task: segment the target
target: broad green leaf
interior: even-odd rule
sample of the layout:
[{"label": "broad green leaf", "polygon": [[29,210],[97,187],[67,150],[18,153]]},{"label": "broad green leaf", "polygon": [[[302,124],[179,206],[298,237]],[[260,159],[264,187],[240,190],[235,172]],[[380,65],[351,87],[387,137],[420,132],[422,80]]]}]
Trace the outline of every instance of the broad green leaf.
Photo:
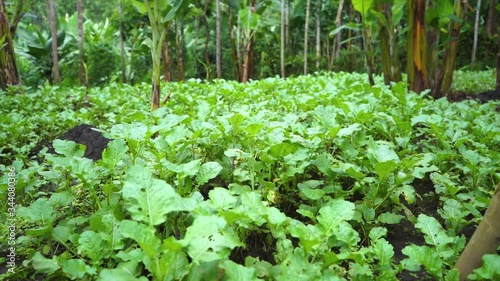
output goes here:
[{"label": "broad green leaf", "polygon": [[97,281],[117,280],[124,281],[148,281],[147,277],[144,276],[138,277],[141,273],[140,271],[142,267],[135,261],[130,261],[126,262],[121,262],[116,268],[112,269],[106,269],[102,270]]},{"label": "broad green leaf", "polygon": [[386,212],[379,215],[378,220],[383,223],[388,224],[399,224],[402,218],[403,220],[404,216],[388,212]]},{"label": "broad green leaf", "polygon": [[237,200],[237,198],[232,195],[230,191],[224,188],[217,187],[215,188],[209,192],[209,197],[213,204],[215,206],[223,210],[227,210],[228,209],[233,208]]},{"label": "broad green leaf", "polygon": [[22,218],[29,222],[34,222],[44,224],[49,224],[53,222],[56,216],[52,206],[47,199],[43,198],[39,198],[28,207],[19,207],[16,213]]},{"label": "broad green leaf", "polygon": [[375,0],[352,0],[352,4],[355,10],[361,13],[361,14],[365,18],[368,11],[371,7],[374,1]]},{"label": "broad green leaf", "polygon": [[319,210],[319,214],[317,218],[319,223],[327,230],[326,233],[327,235],[331,235],[331,229],[337,227],[340,222],[349,220],[353,219],[355,207],[354,203],[340,199],[334,199],[326,203],[324,207]]},{"label": "broad green leaf", "polygon": [[197,183],[201,185],[202,185],[206,183],[211,179],[215,178],[219,173],[222,169],[222,166],[217,162],[209,162],[202,164],[196,176]]},{"label": "broad green leaf", "polygon": [[65,226],[58,226],[53,229],[52,236],[54,239],[60,243],[64,243],[63,244],[67,242],[72,234],[72,232],[70,228]]},{"label": "broad green leaf", "polygon": [[221,267],[224,271],[226,280],[231,281],[250,281],[259,280],[256,276],[256,270],[253,268],[246,267],[242,265],[236,263],[230,260],[225,260],[227,261],[222,262]]},{"label": "broad green leaf", "polygon": [[41,252],[36,252],[31,260],[34,269],[39,273],[51,274],[60,269],[60,265],[59,265],[57,256],[54,256],[50,259],[48,259],[41,254]]},{"label": "broad green leaf", "polygon": [[156,259],[152,259],[145,262],[147,267],[152,271],[158,273],[154,275],[156,275],[158,279],[165,280],[182,280],[184,276],[188,274],[189,266],[189,262],[185,253],[181,251],[166,251],[161,257],[158,263]]},{"label": "broad green leaf", "polygon": [[178,210],[180,197],[169,184],[157,179],[153,179],[152,175],[148,168],[136,165],[132,167],[128,170],[124,186],[123,185],[122,193],[125,200],[125,207],[130,212],[133,219],[145,222],[150,225],[157,225],[163,223],[166,219],[165,215],[170,212]]},{"label": "broad green leaf", "polygon": [[84,261],[80,259],[70,259],[68,260],[63,260],[59,263],[61,264],[62,270],[70,279],[75,280],[80,280],[85,276],[86,272],[86,265]]},{"label": "broad green leaf", "polygon": [[78,253],[83,255],[89,258],[94,262],[100,262],[103,257],[103,242],[101,237],[96,232],[92,231],[84,231],[80,236],[78,240]]},{"label": "broad green leaf", "polygon": [[375,227],[370,230],[369,236],[371,240],[375,241],[387,235],[387,229],[382,227]]},{"label": "broad green leaf", "polygon": [[77,157],[83,157],[83,156],[85,152],[85,146],[74,142],[73,141],[56,139],[53,143],[53,146],[56,152],[65,156],[70,157],[76,156]]},{"label": "broad green leaf", "polygon": [[160,253],[160,246],[161,244],[159,238],[155,236],[155,229],[134,221],[126,220],[122,220],[119,227],[121,233],[124,237],[129,238],[137,242],[146,255],[151,258],[156,258]]},{"label": "broad green leaf", "polygon": [[310,200],[317,200],[322,198],[325,194],[325,192],[320,188],[316,188],[323,182],[315,180],[314,180],[311,180],[298,184],[298,187],[302,195],[306,198]]},{"label": "broad green leaf", "polygon": [[279,225],[283,224],[286,220],[287,218],[285,214],[283,213],[278,209],[274,207],[270,207],[269,209],[268,207],[268,222],[274,225]]},{"label": "broad green leaf", "polygon": [[123,158],[128,149],[124,140],[122,139],[116,139],[110,142],[109,142],[107,147],[102,154],[102,160],[101,160],[108,169],[113,170],[116,166]]},{"label": "broad green leaf", "polygon": [[374,243],[373,248],[375,254],[378,260],[380,265],[391,265],[394,254],[394,249],[392,245],[386,240],[382,238],[383,239],[379,239]]},{"label": "broad green leaf", "polygon": [[487,254],[482,257],[482,267],[475,269],[471,275],[469,275],[469,280],[500,280],[500,255],[491,254]]},{"label": "broad green leaf", "polygon": [[421,230],[425,235],[424,237],[426,242],[431,245],[435,246],[437,251],[441,257],[448,258],[453,255],[453,250],[451,247],[455,241],[454,238],[448,236],[438,221],[433,217],[428,216],[424,214],[420,214],[417,219],[417,224],[416,222],[415,227]]},{"label": "broad green leaf", "polygon": [[337,136],[341,137],[346,136],[351,136],[353,133],[362,129],[362,127],[360,124],[356,123],[354,123],[345,128],[340,129],[337,135]]},{"label": "broad green leaf", "polygon": [[398,165],[393,161],[385,161],[387,162],[383,162],[375,163],[374,168],[378,176],[381,181],[387,178],[391,173],[397,169]]},{"label": "broad green leaf", "polygon": [[443,278],[442,277],[442,268],[443,264],[441,259],[438,255],[435,250],[425,246],[410,245],[405,247],[401,252],[410,258],[405,259],[401,262],[404,267],[408,270],[413,271],[418,271],[422,264],[428,272],[432,273],[433,276],[439,279]]},{"label": "broad green leaf", "polygon": [[188,248],[188,253],[191,258],[193,263],[198,264],[204,262],[208,262],[227,258],[233,248],[244,245],[239,240],[236,234],[230,231],[226,226],[226,222],[223,218],[216,216],[197,216],[192,225],[187,228],[184,239],[178,241]]},{"label": "broad green leaf", "polygon": [[141,1],[132,0],[132,2],[133,6],[137,9],[139,13],[144,14],[148,13],[147,12],[147,9],[145,4]]},{"label": "broad green leaf", "polygon": [[389,146],[385,144],[379,144],[374,146],[368,151],[373,155],[373,156],[375,160],[379,163],[381,163],[390,161],[399,162],[399,158],[394,149]]}]

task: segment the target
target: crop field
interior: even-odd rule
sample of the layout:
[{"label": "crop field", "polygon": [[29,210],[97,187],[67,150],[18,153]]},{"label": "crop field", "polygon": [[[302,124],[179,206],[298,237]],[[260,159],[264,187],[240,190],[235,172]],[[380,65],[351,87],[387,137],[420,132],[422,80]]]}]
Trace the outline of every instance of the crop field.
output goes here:
[{"label": "crop field", "polygon": [[[0,280],[292,280],[458,280],[459,272],[453,267],[482,217],[500,180],[500,102],[434,100],[408,91],[405,82],[384,86],[380,77],[374,87],[369,85],[365,74],[339,72],[302,76],[287,79],[269,78],[244,84],[222,80],[207,82],[195,79],[163,85],[163,97],[170,94],[170,99],[152,113],[148,104],[151,85],[131,86],[113,83],[103,88],[91,88],[86,98],[84,88],[47,86],[19,95],[13,90],[1,95],[0,151],[1,189],[0,235],[2,242],[0,249],[2,264],[6,263],[10,248],[14,244],[17,263],[15,273],[1,269]],[[483,267],[470,276],[476,280],[493,280],[499,277],[500,255],[493,255],[484,260]],[[86,133],[75,136],[85,140],[86,145],[59,137],[70,129],[86,123]],[[17,236],[11,237],[13,226]]]}]

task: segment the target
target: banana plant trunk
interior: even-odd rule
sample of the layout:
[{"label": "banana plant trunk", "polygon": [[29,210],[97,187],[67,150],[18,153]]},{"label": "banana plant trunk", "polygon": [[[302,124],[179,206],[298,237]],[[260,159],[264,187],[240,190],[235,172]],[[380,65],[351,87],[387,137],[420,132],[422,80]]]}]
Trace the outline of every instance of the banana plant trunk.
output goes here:
[{"label": "banana plant trunk", "polygon": [[407,76],[409,89],[417,93],[419,93],[428,88],[427,52],[428,48],[426,38],[425,16],[426,4],[426,0],[409,0],[408,11],[408,19],[409,25],[408,40],[407,57],[408,63]]},{"label": "banana plant trunk", "polygon": [[[382,68],[384,80],[384,85],[390,85],[391,79],[391,62],[392,60],[390,52],[390,37],[388,28],[389,26],[390,17],[385,16],[386,24],[378,20],[379,30],[380,48],[381,52]],[[386,10],[390,10],[390,3],[383,4],[379,3],[377,6],[377,11],[382,14],[386,16]]]},{"label": "banana plant trunk", "polygon": [[5,89],[10,85],[16,85],[20,84],[20,80],[19,76],[16,62],[13,42],[10,31],[8,18],[5,9],[5,5],[4,0],[0,0],[0,88]]},{"label": "banana plant trunk", "polygon": [[500,184],[496,186],[496,191],[493,196],[489,206],[481,222],[471,238],[471,239],[460,256],[455,266],[460,272],[460,280],[467,280],[467,276],[476,268],[480,267],[482,263],[482,257],[486,254],[495,254],[500,244]]},{"label": "banana plant trunk", "polygon": [[450,41],[446,50],[446,54],[444,68],[444,75],[441,89],[441,93],[443,96],[447,96],[450,94],[451,84],[452,84],[454,71],[459,44],[460,31],[468,3],[467,0],[455,0],[454,9],[454,14],[460,21],[451,19],[449,27]]}]

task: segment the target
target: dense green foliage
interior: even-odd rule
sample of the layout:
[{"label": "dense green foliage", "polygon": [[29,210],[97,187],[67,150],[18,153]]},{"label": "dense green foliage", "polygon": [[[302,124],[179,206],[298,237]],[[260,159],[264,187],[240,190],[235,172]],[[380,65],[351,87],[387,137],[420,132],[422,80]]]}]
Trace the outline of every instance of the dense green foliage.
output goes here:
[{"label": "dense green foliage", "polygon": [[[84,25],[86,62],[91,85],[101,85],[121,79],[119,32],[120,20],[123,24],[123,34],[125,47],[126,79],[132,83],[151,81],[152,62],[147,41],[152,32],[147,17],[138,13],[131,0],[124,0],[124,12],[121,18],[117,9],[119,0],[95,2],[85,2],[83,6],[85,21]],[[339,27],[334,21],[339,7],[339,1],[322,1],[312,1],[309,31],[309,49],[308,58],[311,73],[318,70],[349,71],[366,72],[364,53],[366,47],[362,40],[361,18],[351,4],[362,2],[346,0]],[[214,78],[216,45],[215,36],[216,17],[215,12],[215,1],[193,0],[186,1],[180,14],[168,28],[167,40],[172,63],[169,67],[173,80],[180,80],[179,59],[182,59],[184,76],[188,78]],[[31,1],[27,13],[22,19],[15,37],[18,60],[23,83],[30,86],[39,86],[51,78],[50,35],[44,1]],[[257,1],[254,29],[253,68],[251,78],[258,79],[275,76],[280,73],[280,54],[279,50],[280,34],[280,2],[267,1]],[[58,29],[64,39],[59,44],[62,77],[69,86],[78,83],[78,58],[76,20],[76,0],[57,3]],[[235,52],[243,53],[245,46],[236,46],[237,50],[232,49],[231,42],[238,44],[237,34],[244,38],[244,21],[238,25],[238,15],[248,8],[239,1],[222,1],[222,78],[235,79],[233,69]],[[287,77],[303,74],[303,50],[306,1],[296,0],[290,2],[288,18],[285,66]],[[499,37],[486,34],[485,27],[489,7],[484,2],[480,12],[481,17],[477,61],[474,69],[487,69],[493,67]],[[427,24],[440,30],[441,41],[433,48],[440,54],[448,41],[446,29],[450,19],[454,19],[451,0],[438,1],[438,7],[429,10]],[[463,25],[460,37],[460,46],[456,68],[470,68],[470,54],[473,43],[474,16],[470,13]],[[397,39],[397,56],[402,62],[402,69],[406,69],[407,23],[405,1],[387,1],[404,3],[393,5],[401,8],[394,26]],[[375,71],[379,74],[382,70],[380,43],[377,18],[373,15],[381,16],[374,11],[366,24],[370,25],[372,51],[368,55],[373,56]],[[319,69],[312,66],[316,60],[315,46],[317,17],[321,20],[319,32],[320,46]],[[338,56],[332,60],[334,37],[339,31],[342,35],[342,46]],[[6,3],[11,12],[21,0]],[[322,8],[318,14],[318,2]]]},{"label": "dense green foliage", "polygon": [[[495,185],[500,181],[500,117],[497,102],[482,104],[472,101],[449,103],[445,98],[434,101],[407,91],[404,83],[395,84],[392,88],[378,84],[371,88],[362,74],[330,73],[288,79],[270,78],[245,84],[220,80],[209,82],[193,80],[165,85],[163,94],[174,93],[166,106],[150,113],[147,98],[150,86],[145,84],[134,86],[115,84],[89,90],[90,105],[83,101],[84,89],[47,87],[20,96],[13,91],[0,95],[2,121],[0,201],[7,202],[8,168],[16,169],[17,239],[18,261],[25,259],[14,275],[8,274],[0,278],[25,280],[35,272],[57,280],[110,280],[119,276],[125,280],[222,280],[308,280],[395,280],[404,269],[438,280],[458,280],[458,272],[451,269],[465,244],[462,228],[481,219],[481,213],[487,206]],[[67,141],[53,141],[58,155],[51,155],[42,150],[39,163],[31,152],[39,142],[48,141],[74,125],[82,123],[94,124],[113,140],[97,163],[83,157],[83,147]],[[396,261],[394,248],[387,238],[391,225],[410,221],[426,241],[421,245],[407,245],[403,250],[406,259]],[[434,186],[436,192],[426,195],[439,199],[438,218],[411,212],[409,207],[425,199],[419,197],[419,184],[426,181]],[[248,237],[260,237],[259,246],[273,258],[246,255],[238,259],[249,242]],[[495,277],[498,256],[485,257],[485,266],[474,275],[479,280]],[[1,241],[7,241],[8,229],[2,223],[0,233]],[[0,217],[4,222],[8,205],[2,203]]]}]

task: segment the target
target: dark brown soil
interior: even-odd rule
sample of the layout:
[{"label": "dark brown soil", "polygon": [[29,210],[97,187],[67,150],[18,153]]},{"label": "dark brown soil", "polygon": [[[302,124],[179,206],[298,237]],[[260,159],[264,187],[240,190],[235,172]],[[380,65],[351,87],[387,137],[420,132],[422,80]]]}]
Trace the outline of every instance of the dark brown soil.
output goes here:
[{"label": "dark brown soil", "polygon": [[492,91],[488,91],[476,94],[472,94],[463,92],[457,92],[448,97],[448,100],[454,102],[459,102],[465,100],[477,100],[478,102],[485,103],[491,101],[500,100],[500,90],[490,90]]},{"label": "dark brown soil", "polygon": [[[84,157],[88,158],[95,161],[101,159],[103,150],[107,147],[107,145],[110,140],[106,138],[99,132],[93,129],[97,128],[87,124],[82,124],[70,129],[59,137],[57,139],[74,141],[75,142],[86,146]],[[42,144],[35,149],[29,154],[35,157],[44,146],[48,147],[48,153],[56,154],[51,142],[47,145]]]},{"label": "dark brown soil", "polygon": [[[408,245],[412,244],[419,245],[425,245],[423,234],[419,230],[415,228],[414,224],[404,218],[400,224],[387,227],[388,229],[388,241],[393,245],[395,254],[395,262],[397,263],[408,257],[402,253],[402,249]],[[414,183],[414,187],[418,195],[415,204],[407,206],[408,208],[416,218],[420,214],[424,214],[436,218],[440,223],[444,223],[437,211],[441,204],[439,198],[435,193],[434,184],[428,179],[416,180]],[[427,276],[425,271],[424,269],[418,272],[402,271],[397,278],[402,281],[433,280],[431,277]],[[469,241],[476,228],[476,225],[468,225],[459,235],[465,235],[467,241]]]}]

